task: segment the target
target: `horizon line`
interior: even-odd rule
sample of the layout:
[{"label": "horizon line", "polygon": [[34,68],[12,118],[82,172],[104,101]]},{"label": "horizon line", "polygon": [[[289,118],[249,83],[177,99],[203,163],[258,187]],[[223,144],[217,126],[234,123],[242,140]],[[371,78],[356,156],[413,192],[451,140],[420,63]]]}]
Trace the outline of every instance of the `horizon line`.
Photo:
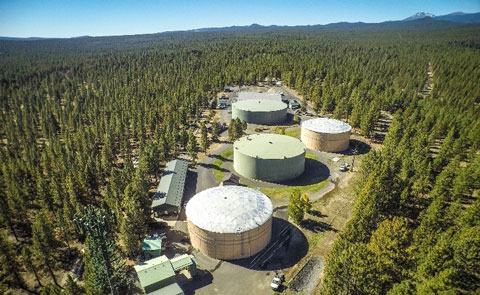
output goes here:
[{"label": "horizon line", "polygon": [[[324,26],[338,24],[380,24],[390,22],[397,22],[408,21],[407,19],[410,17],[420,13],[427,13],[425,12],[418,12],[404,19],[396,20],[387,20],[379,22],[370,22],[356,21],[352,22],[348,21],[341,21],[323,24],[319,23],[313,24],[297,24],[293,25],[271,24],[266,25],[255,22],[250,24],[242,25],[236,24],[228,26],[218,26],[204,27],[189,29],[170,30],[147,33],[122,34],[116,35],[82,35],[66,37],[53,37],[31,36],[26,37],[8,36],[0,36],[0,39],[14,39],[12,40],[18,39],[22,40],[31,39],[41,39],[45,40],[60,39],[73,39],[90,38],[113,37],[131,36],[142,35],[151,35],[169,33],[192,32],[203,30],[210,30],[230,28],[239,27],[250,27],[256,25],[262,27],[286,27],[290,28],[297,27],[301,27]],[[432,17],[427,16],[423,18],[411,20],[410,21],[420,20],[433,17],[449,15],[457,13],[471,14],[475,14],[480,13],[480,11],[476,12],[468,12],[456,11],[451,13],[443,15],[435,15]]]}]

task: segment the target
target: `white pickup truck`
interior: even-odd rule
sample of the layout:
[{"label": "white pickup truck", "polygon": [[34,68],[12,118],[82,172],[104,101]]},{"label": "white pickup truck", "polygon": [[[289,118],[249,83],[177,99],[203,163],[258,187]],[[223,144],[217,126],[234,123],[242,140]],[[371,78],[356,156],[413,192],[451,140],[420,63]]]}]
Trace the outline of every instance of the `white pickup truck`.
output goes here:
[{"label": "white pickup truck", "polygon": [[275,291],[281,290],[280,289],[284,280],[284,276],[282,275],[276,274],[274,278],[272,280],[270,284],[270,287]]}]

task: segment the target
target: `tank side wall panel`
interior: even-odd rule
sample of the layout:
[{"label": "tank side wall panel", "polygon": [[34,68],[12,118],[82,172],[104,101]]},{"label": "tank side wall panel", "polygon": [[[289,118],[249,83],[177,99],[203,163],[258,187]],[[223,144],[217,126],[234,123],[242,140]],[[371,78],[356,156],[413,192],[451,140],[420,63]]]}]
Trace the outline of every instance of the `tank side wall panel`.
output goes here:
[{"label": "tank side wall panel", "polygon": [[287,117],[287,109],[280,110],[268,112],[262,112],[248,111],[236,108],[237,107],[232,107],[232,118],[234,119],[238,118],[243,121],[244,119],[248,123],[254,124],[267,125],[273,125],[278,124],[285,121]]},{"label": "tank side wall panel", "polygon": [[272,217],[267,222],[257,228],[251,230],[246,232],[238,233],[231,233],[225,234],[209,232],[199,228],[189,221],[187,221],[191,244],[195,249],[208,256],[219,259],[228,260],[232,260],[244,258],[251,256],[259,252],[270,242],[272,230]]},{"label": "tank side wall panel", "polygon": [[234,148],[234,168],[236,172],[245,177],[253,179],[268,181],[283,181],[293,179],[303,174],[305,167],[305,152],[295,157],[282,159],[274,159],[276,160],[250,157],[244,154],[238,149]]}]

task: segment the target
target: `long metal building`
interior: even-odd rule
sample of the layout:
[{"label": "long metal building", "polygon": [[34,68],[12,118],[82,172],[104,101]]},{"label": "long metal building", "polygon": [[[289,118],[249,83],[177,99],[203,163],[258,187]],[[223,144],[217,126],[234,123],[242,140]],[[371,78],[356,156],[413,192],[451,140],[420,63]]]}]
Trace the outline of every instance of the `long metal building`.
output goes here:
[{"label": "long metal building", "polygon": [[273,207],[269,198],[259,191],[241,186],[221,186],[205,190],[197,194],[187,203],[186,212],[188,229],[191,243],[194,248],[204,254],[217,259],[232,260],[239,259],[251,256],[262,250],[271,240]]},{"label": "long metal building", "polygon": [[188,167],[188,162],[177,159],[167,163],[165,168],[162,174],[160,182],[152,202],[152,208],[155,213],[158,214],[178,213],[182,202],[185,183]]}]

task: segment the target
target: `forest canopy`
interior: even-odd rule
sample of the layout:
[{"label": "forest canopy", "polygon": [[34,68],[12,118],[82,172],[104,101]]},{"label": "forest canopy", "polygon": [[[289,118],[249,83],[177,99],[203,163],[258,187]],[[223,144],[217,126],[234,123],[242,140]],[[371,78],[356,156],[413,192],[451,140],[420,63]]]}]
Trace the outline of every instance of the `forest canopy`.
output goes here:
[{"label": "forest canopy", "polygon": [[[158,177],[163,164],[196,143],[191,130],[202,128],[201,113],[207,108],[212,97],[226,85],[249,85],[268,78],[281,80],[288,86],[300,92],[318,113],[330,115],[348,122],[366,136],[371,136],[373,125],[383,110],[394,117],[381,150],[369,152],[363,164],[352,218],[337,239],[327,261],[321,294],[478,294],[480,287],[480,202],[477,195],[480,185],[480,26],[421,20],[416,22],[309,27],[240,29],[219,31],[165,33],[149,35],[30,41],[0,41],[0,265],[0,290],[21,289],[34,293],[56,289],[55,272],[64,269],[85,241],[75,230],[74,217],[83,214],[85,206],[91,205],[115,212],[118,221],[111,230],[124,257],[134,257],[147,228],[151,201],[147,192]],[[86,284],[82,287],[69,280],[64,292],[96,294],[108,291],[108,286],[102,285],[92,269],[94,253],[86,252]],[[427,96],[418,96],[427,80],[429,69],[433,71],[433,91]],[[27,284],[26,273],[37,279]]]}]

